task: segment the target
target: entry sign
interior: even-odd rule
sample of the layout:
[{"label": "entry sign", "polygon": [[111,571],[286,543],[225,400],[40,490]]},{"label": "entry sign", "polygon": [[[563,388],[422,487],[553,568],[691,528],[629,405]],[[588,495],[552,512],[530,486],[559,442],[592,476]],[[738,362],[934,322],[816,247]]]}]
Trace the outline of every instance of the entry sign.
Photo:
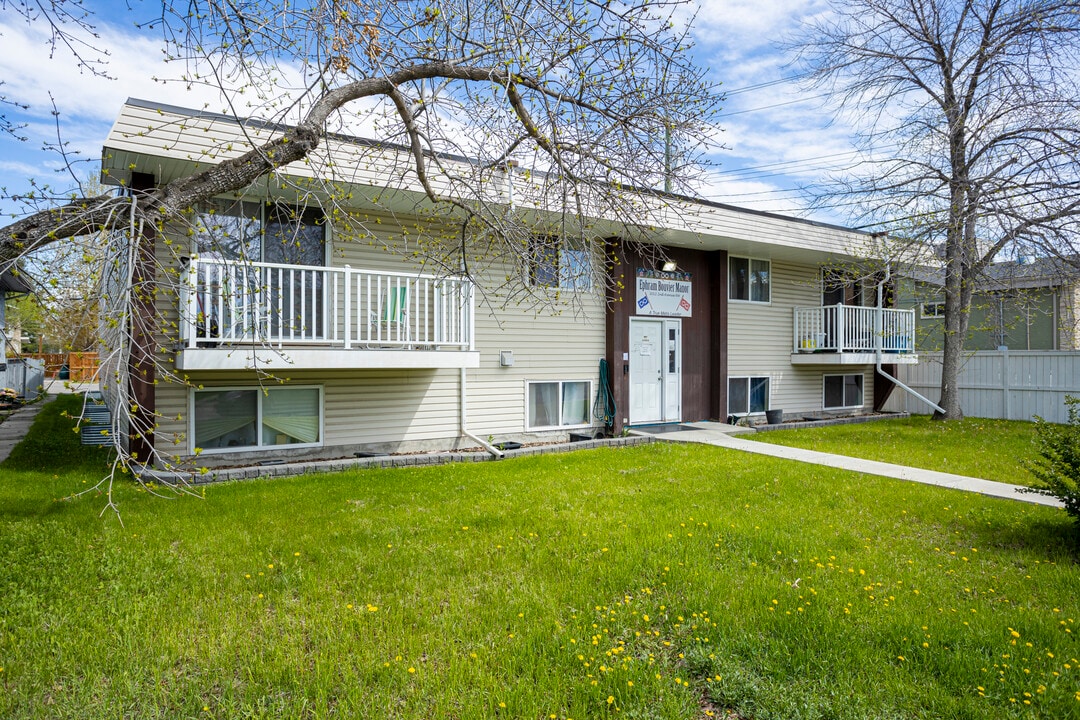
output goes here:
[{"label": "entry sign", "polygon": [[637,315],[644,315],[679,317],[692,317],[692,282],[688,273],[667,272],[639,269],[636,278]]}]

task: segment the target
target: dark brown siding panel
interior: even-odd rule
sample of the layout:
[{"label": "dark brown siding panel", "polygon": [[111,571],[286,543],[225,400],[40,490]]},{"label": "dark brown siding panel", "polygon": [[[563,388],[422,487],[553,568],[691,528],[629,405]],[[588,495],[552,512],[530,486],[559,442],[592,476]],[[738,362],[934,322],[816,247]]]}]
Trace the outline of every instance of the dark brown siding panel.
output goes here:
[{"label": "dark brown siding panel", "polygon": [[711,306],[710,353],[712,357],[709,400],[710,398],[709,419],[726,421],[727,413],[727,390],[728,356],[727,344],[728,330],[728,296],[727,251],[716,251],[709,253],[710,272],[712,281],[710,299]]},{"label": "dark brown siding panel", "polygon": [[[716,287],[726,288],[726,252],[707,252],[675,248],[667,248],[668,257],[676,262],[680,271],[690,273],[693,284],[692,317],[682,319],[682,417],[684,421],[698,421],[723,417],[726,406],[726,352],[724,339],[726,328],[726,290],[718,295]],[[629,319],[636,316],[636,272],[638,267],[652,267],[655,261],[644,259],[629,246],[614,240],[609,246],[609,272],[612,281],[608,296],[607,333],[607,355],[612,374],[613,390],[618,408],[614,431],[621,432],[629,399],[628,379],[623,354],[629,352]]]}]

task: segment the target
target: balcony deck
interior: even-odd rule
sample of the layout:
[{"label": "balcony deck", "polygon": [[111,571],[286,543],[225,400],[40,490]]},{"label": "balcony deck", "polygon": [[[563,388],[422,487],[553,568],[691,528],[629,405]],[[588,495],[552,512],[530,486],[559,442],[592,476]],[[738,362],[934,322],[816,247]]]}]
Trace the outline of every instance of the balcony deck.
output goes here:
[{"label": "balcony deck", "polygon": [[915,327],[914,310],[908,310],[840,305],[817,307],[794,307],[792,363],[806,365],[855,365],[876,364],[880,353],[882,362],[892,364],[916,364],[919,357],[913,352]]},{"label": "balcony deck", "polygon": [[183,346],[176,355],[176,368],[182,371],[260,369],[456,368],[479,367],[479,356],[473,345],[474,304],[472,283],[465,278],[401,274],[367,270],[192,258],[185,269],[180,302],[180,327]]}]

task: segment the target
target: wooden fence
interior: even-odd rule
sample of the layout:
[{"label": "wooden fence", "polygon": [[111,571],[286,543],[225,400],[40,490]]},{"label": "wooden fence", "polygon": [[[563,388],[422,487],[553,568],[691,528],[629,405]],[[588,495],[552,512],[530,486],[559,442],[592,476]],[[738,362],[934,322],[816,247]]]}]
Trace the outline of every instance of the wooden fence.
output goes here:
[{"label": "wooden fence", "polygon": [[[1064,351],[980,351],[967,355],[958,382],[962,409],[965,416],[1002,419],[1030,420],[1037,415],[1050,422],[1063,423],[1068,421],[1064,400],[1066,395],[1080,396],[1080,352]],[[941,366],[942,353],[921,353],[918,365],[899,365],[897,378],[929,399],[937,401],[940,395]],[[895,388],[885,409],[920,414],[932,413],[930,406],[900,388]]]},{"label": "wooden fence", "polygon": [[68,368],[69,380],[77,382],[93,381],[99,365],[98,352],[77,352],[75,353],[26,353],[24,357],[41,359],[45,365],[44,371],[47,378],[59,378],[64,365]]}]

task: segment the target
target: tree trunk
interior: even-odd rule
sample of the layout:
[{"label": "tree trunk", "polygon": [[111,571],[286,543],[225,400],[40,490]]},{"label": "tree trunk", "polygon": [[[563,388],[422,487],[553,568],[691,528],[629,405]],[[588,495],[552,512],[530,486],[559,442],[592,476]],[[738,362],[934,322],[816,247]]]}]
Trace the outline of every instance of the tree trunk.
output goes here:
[{"label": "tree trunk", "polygon": [[943,354],[939,406],[942,410],[935,411],[933,418],[937,420],[960,420],[963,416],[957,384],[962,361],[964,343],[967,331],[971,292],[964,293],[968,265],[965,251],[964,228],[964,218],[967,198],[963,183],[954,180],[951,192],[951,203],[946,240],[945,265],[945,314],[943,338]]},{"label": "tree trunk", "polygon": [[[132,404],[129,427],[129,449],[132,459],[145,464],[152,462],[154,446],[154,430],[156,426],[156,367],[154,355],[157,318],[155,303],[157,284],[155,275],[154,248],[157,236],[156,228],[152,222],[145,222],[141,233],[129,239],[136,247],[132,277],[130,316],[130,330],[131,346],[128,371],[129,395]],[[135,192],[152,190],[154,184],[154,177],[140,173],[132,173],[132,187]]]}]

